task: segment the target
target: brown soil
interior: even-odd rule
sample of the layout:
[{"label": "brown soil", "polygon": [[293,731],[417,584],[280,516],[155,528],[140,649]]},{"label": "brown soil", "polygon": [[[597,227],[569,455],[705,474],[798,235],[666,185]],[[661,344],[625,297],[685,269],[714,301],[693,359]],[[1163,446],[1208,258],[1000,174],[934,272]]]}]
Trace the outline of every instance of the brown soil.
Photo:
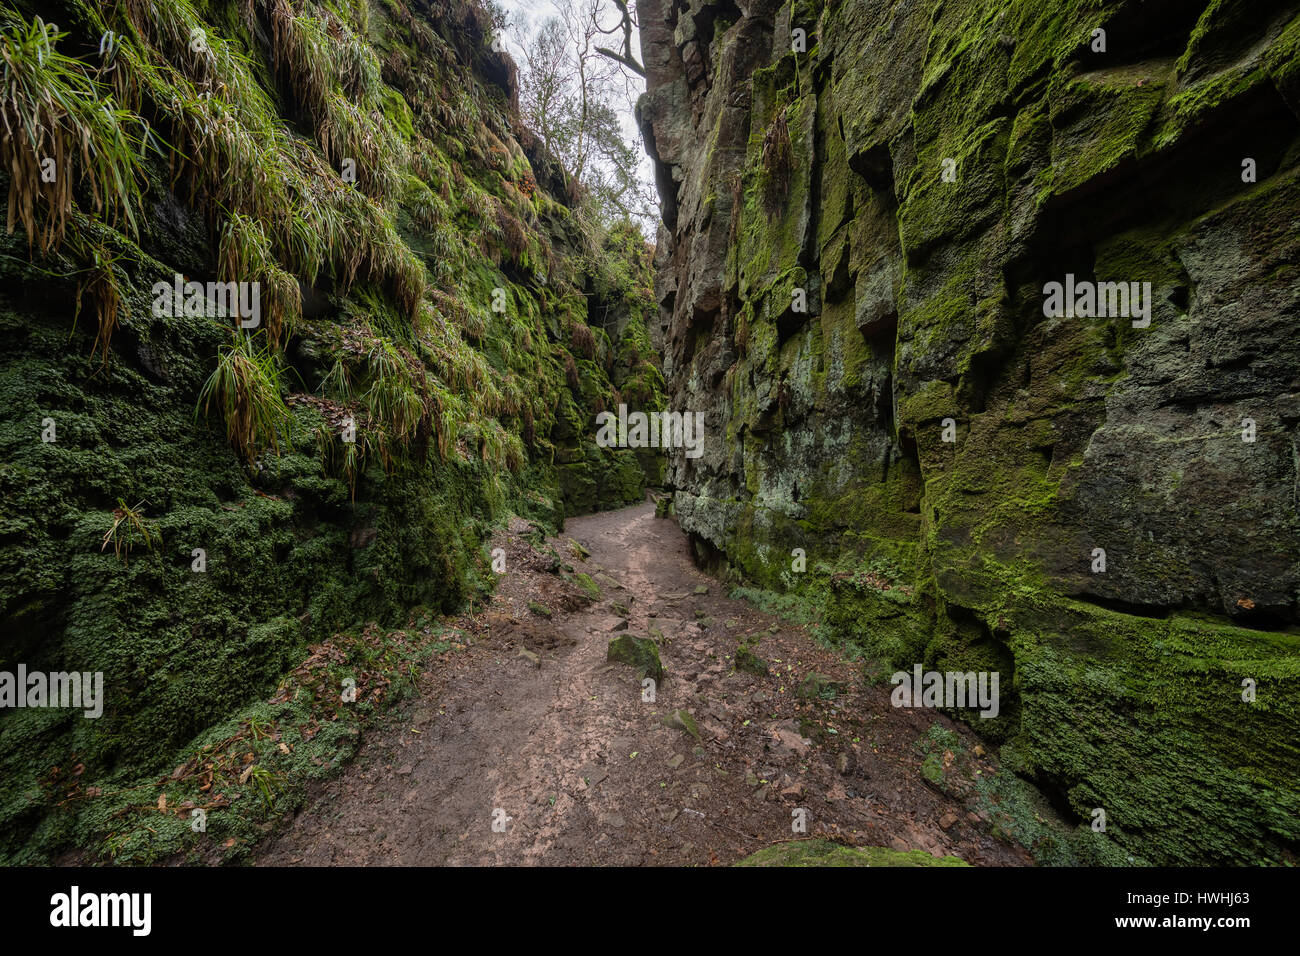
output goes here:
[{"label": "brown soil", "polygon": [[[491,543],[507,551],[507,569],[489,608],[458,623],[478,637],[470,649],[425,675],[418,701],[387,726],[376,729],[342,777],[330,782],[259,856],[260,865],[567,865],[728,864],[773,843],[794,839],[792,811],[806,809],[806,833],[852,844],[923,850],[986,865],[1030,863],[1028,854],[991,837],[985,820],[925,783],[913,744],[937,721],[960,735],[970,751],[979,743],[967,730],[933,711],[894,709],[886,686],[865,686],[857,668],[797,628],[725,596],[725,588],[693,566],[685,537],[672,520],[656,519],[650,504],[569,520],[564,534],[551,542],[567,563],[605,583],[593,604],[574,583],[546,570],[547,560],[523,537],[529,526],[517,521]],[[666,674],[653,703],[643,701],[639,676],[629,665],[606,663],[607,643],[623,625],[614,605],[626,605],[630,634],[662,630],[661,655]],[[795,690],[812,670],[846,687],[835,699],[799,700]],[[735,671],[732,658],[742,639],[772,665],[769,677]],[[701,740],[664,725],[661,718],[679,707],[695,716]],[[505,832],[493,832],[494,810],[505,811]],[[571,537],[591,552],[584,560],[568,546]],[[553,610],[550,620],[530,609],[530,600]],[[522,650],[539,655],[538,667]]]}]

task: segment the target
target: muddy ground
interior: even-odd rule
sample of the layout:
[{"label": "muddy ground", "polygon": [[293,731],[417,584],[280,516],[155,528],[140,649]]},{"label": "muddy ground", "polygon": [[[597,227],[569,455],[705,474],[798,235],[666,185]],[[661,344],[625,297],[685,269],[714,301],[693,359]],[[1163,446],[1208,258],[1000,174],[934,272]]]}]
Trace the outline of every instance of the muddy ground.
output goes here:
[{"label": "muddy ground", "polygon": [[[467,652],[442,661],[422,677],[419,698],[373,732],[342,776],[328,783],[258,856],[259,865],[725,865],[780,841],[820,835],[845,843],[954,855],[975,865],[1028,864],[1029,854],[992,836],[986,819],[926,783],[916,743],[937,723],[960,735],[980,774],[994,769],[975,736],[935,711],[892,708],[889,685],[869,687],[856,666],[796,627],[726,596],[726,588],[694,567],[685,537],[672,519],[655,519],[653,503],[567,521],[565,533],[549,542],[564,562],[601,585],[594,602],[527,538],[528,525],[517,520],[491,544],[506,550],[506,568],[490,606],[458,623],[476,638]],[[609,640],[623,632],[659,636],[665,677],[647,702],[637,670],[605,661]],[[766,677],[735,669],[734,654],[743,641],[770,666]],[[801,699],[798,690],[812,671],[840,686]],[[693,716],[699,739],[663,720],[678,708]],[[791,828],[802,815],[806,834]]]}]

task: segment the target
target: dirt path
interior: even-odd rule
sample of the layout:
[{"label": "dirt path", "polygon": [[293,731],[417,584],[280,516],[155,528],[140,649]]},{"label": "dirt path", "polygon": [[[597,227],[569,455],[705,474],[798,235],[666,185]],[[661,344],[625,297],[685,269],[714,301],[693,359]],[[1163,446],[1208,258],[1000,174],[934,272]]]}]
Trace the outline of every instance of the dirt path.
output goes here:
[{"label": "dirt path", "polygon": [[[519,521],[492,543],[507,550],[507,571],[489,609],[461,622],[478,640],[465,654],[449,659],[425,676],[420,699],[388,726],[375,731],[342,777],[332,782],[258,858],[262,865],[727,864],[772,843],[792,839],[793,810],[806,810],[806,832],[849,843],[953,854],[976,864],[1025,864],[1028,855],[990,837],[985,821],[925,784],[914,744],[937,720],[975,746],[968,732],[933,712],[896,710],[889,705],[888,687],[866,687],[855,669],[802,631],[726,597],[722,586],[693,567],[685,538],[672,520],[656,519],[650,504],[567,521],[565,534],[550,542],[565,562],[603,584],[594,603],[524,536],[528,526]],[[609,639],[625,628],[634,635],[658,632],[666,678],[648,703],[633,667],[605,662]],[[743,638],[770,664],[769,677],[735,671],[732,659]],[[799,700],[795,691],[812,670],[842,684],[841,693]],[[695,716],[700,739],[665,725],[662,718],[679,707]],[[493,832],[494,810],[505,811],[505,832]],[[570,548],[572,538],[591,552],[586,559]],[[553,611],[550,619],[532,609],[539,604]]]}]

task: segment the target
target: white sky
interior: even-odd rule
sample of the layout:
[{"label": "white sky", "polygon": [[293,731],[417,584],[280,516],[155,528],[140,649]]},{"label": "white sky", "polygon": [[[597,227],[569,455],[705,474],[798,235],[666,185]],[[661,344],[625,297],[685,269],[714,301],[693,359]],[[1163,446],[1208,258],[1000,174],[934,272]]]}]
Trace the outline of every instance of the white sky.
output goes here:
[{"label": "white sky", "polygon": [[[497,0],[501,7],[507,11],[515,22],[523,25],[525,36],[531,37],[548,18],[560,16],[556,0]],[[517,60],[522,61],[521,38],[510,37],[507,44],[512,47],[511,52]]]},{"label": "white sky", "polygon": [[[511,16],[510,27],[506,30],[505,45],[516,62],[521,65],[525,63],[524,47],[548,19],[560,16],[559,6],[573,0],[497,0],[498,4]],[[644,148],[631,106],[623,107],[622,97],[615,97],[615,104],[619,111],[625,138],[635,146],[641,161],[638,171],[640,179],[649,185],[653,193],[654,175],[652,161],[645,155]],[[613,36],[609,38],[611,47],[620,48],[622,36]],[[639,37],[634,35],[634,49],[639,52]],[[644,83],[636,77],[639,89],[644,89]],[[652,226],[648,237],[653,241],[654,235]]]}]

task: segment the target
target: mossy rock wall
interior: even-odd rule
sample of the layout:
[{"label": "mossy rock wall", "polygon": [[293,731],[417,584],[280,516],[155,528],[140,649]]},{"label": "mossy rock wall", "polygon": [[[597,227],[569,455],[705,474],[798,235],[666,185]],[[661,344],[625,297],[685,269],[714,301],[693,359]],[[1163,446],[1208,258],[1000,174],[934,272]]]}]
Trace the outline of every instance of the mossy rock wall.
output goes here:
[{"label": "mossy rock wall", "polygon": [[[89,792],[116,792],[172,771],[176,753],[246,705],[265,699],[313,643],[368,622],[404,627],[412,608],[451,612],[492,585],[482,540],[512,512],[556,531],[567,515],[641,500],[655,461],[594,446],[595,416],[631,388],[650,407],[662,407],[662,378],[646,345],[652,251],[625,225],[596,236],[580,228],[554,161],[518,121],[514,64],[491,49],[490,18],[479,4],[356,0],[126,4],[0,3],[6,45],[47,24],[47,47],[72,63],[25,51],[36,83],[71,82],[88,110],[104,110],[137,146],[127,164],[140,189],[135,228],[98,208],[76,151],[59,175],[75,181],[68,230],[45,255],[20,224],[0,244],[0,495],[0,670],[103,672],[104,716],[57,709],[5,710],[0,717],[0,862],[40,862],[71,848],[107,845],[113,826]],[[276,378],[263,397],[284,415],[274,444],[246,453],[228,443],[223,414],[199,401],[219,354],[241,335],[271,356]],[[257,280],[278,282],[277,329],[234,330],[231,319],[156,315],[152,287],[179,274],[193,281]],[[151,539],[120,525],[121,555],[103,541],[124,508],[134,509]],[[262,263],[255,274],[227,274],[226,242]],[[39,185],[35,209],[45,215],[53,188]],[[356,443],[342,437],[347,418],[356,423]],[[78,799],[63,800],[74,775]],[[14,185],[5,167],[0,195]]]},{"label": "mossy rock wall", "polygon": [[[984,0],[769,0],[683,4],[652,0],[642,18],[650,87],[641,109],[666,205],[656,290],[670,406],[705,411],[704,457],[671,456],[666,478],[679,520],[705,560],[724,560],[736,575],[823,607],[827,631],[866,650],[881,677],[895,669],[998,670],[1002,713],[989,722],[962,711],[1084,831],[1097,807],[1107,811],[1106,858],[1151,863],[1258,863],[1294,859],[1300,716],[1300,519],[1295,502],[1300,355],[1296,217],[1300,214],[1300,11],[1288,2],[988,2]],[[1046,317],[1043,287],[1070,274],[1082,281],[1151,283],[1150,319]]]}]

